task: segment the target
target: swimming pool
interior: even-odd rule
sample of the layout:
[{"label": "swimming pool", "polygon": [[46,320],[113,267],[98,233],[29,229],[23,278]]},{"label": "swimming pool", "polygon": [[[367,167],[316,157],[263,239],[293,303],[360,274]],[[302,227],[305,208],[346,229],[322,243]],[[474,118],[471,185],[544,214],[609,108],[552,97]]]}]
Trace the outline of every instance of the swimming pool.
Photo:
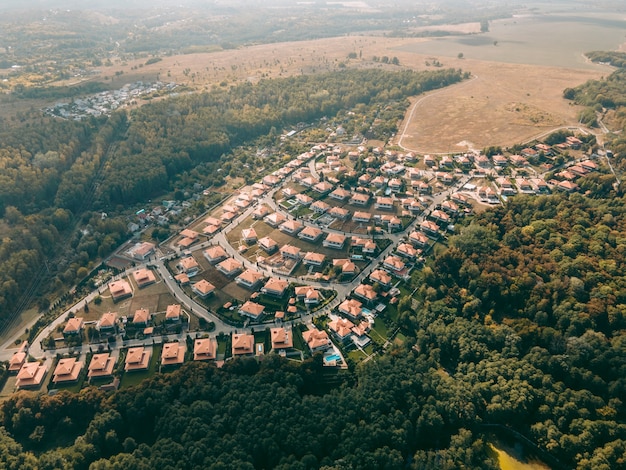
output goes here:
[{"label": "swimming pool", "polygon": [[323,359],[327,363],[337,362],[341,362],[341,356],[337,354],[332,354],[334,355],[327,356]]}]

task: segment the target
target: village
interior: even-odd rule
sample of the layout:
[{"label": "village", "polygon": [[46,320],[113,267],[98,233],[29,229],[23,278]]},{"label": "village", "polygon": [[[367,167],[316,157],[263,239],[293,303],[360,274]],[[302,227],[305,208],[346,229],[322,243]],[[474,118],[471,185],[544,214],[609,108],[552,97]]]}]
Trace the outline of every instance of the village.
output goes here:
[{"label": "village", "polygon": [[105,91],[82,98],[75,99],[70,102],[58,102],[54,106],[43,109],[44,114],[60,118],[76,120],[80,120],[90,117],[94,117],[110,115],[111,112],[122,107],[132,104],[138,99],[145,99],[151,96],[164,93],[172,95],[173,91],[178,85],[172,82],[166,83],[159,81],[152,83],[147,83],[140,81],[128,84],[117,90],[109,91]]},{"label": "village", "polygon": [[539,142],[514,154],[488,156],[478,152],[449,155],[420,155],[395,149],[326,143],[315,145],[252,185],[245,186],[159,244],[141,237],[144,228],[159,224],[178,208],[175,201],[137,212],[134,222],[137,235],[108,259],[118,274],[97,281],[97,289],[48,326],[31,344],[24,342],[10,356],[9,369],[15,374],[4,389],[78,390],[88,383],[109,389],[134,385],[156,372],[174,369],[187,361],[215,361],[219,366],[236,357],[276,354],[298,362],[319,353],[324,367],[345,368],[370,360],[380,352],[405,339],[398,324],[400,302],[413,294],[412,273],[423,266],[429,257],[444,249],[457,221],[517,194],[542,195],[557,191],[572,192],[580,190],[576,180],[592,172],[609,171],[599,155],[580,152],[581,140],[570,135],[563,143],[552,146]]}]

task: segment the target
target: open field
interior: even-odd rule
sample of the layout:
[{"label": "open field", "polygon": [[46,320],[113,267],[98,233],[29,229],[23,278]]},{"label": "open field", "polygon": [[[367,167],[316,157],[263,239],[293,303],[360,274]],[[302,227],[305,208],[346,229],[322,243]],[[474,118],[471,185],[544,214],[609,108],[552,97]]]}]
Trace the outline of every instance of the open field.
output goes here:
[{"label": "open field", "polygon": [[466,151],[474,148],[481,149],[487,146],[508,146],[529,140],[545,132],[561,127],[578,126],[578,115],[581,108],[573,105],[562,97],[563,90],[602,76],[601,71],[580,70],[550,67],[488,62],[456,58],[451,60],[449,65],[473,72],[473,79],[414,99],[407,113],[407,120],[401,125],[396,142],[410,150],[427,153],[445,153]]}]

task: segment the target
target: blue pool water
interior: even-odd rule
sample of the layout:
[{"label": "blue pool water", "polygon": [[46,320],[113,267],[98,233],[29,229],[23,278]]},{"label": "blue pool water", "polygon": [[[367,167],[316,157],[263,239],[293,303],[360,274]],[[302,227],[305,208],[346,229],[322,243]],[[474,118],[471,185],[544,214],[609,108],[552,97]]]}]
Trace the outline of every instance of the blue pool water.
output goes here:
[{"label": "blue pool water", "polygon": [[328,363],[341,360],[341,356],[334,354],[335,355],[327,356],[324,359],[326,363]]}]

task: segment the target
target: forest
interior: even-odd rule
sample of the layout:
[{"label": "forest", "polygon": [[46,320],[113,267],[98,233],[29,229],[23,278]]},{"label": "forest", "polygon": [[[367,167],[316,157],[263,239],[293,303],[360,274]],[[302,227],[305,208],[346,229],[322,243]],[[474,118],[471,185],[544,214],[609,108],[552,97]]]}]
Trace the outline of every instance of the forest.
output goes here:
[{"label": "forest", "polygon": [[626,465],[626,364],[625,199],[614,194],[605,200],[573,195],[510,198],[504,206],[474,216],[450,241],[450,248],[436,256],[415,279],[417,304],[400,300],[406,343],[392,346],[385,354],[331,381],[318,356],[298,366],[271,355],[260,361],[239,358],[220,369],[204,364],[189,364],[173,374],[158,375],[140,386],[107,395],[92,388],[78,394],[62,393],[48,398],[17,394],[1,406],[0,460],[7,469],[238,468],[416,468],[498,468],[488,446],[495,428],[500,436],[511,432],[529,439],[546,452],[554,468],[613,469]]},{"label": "forest", "polygon": [[[401,112],[408,106],[408,97],[458,82],[468,76],[460,70],[441,70],[430,72],[363,70],[346,70],[339,73],[261,81],[256,85],[244,84],[200,94],[188,94],[149,103],[128,114],[118,111],[108,118],[93,118],[83,121],[70,121],[44,117],[34,111],[22,116],[23,122],[8,119],[0,122],[0,213],[5,219],[0,246],[0,325],[10,318],[15,309],[32,300],[33,281],[47,287],[47,292],[39,293],[41,309],[45,309],[51,301],[47,294],[67,289],[84,276],[96,261],[107,255],[127,237],[125,214],[133,203],[144,203],[152,199],[199,183],[203,188],[221,184],[231,171],[251,182],[258,178],[257,170],[266,164],[250,155],[241,156],[238,146],[255,144],[259,138],[273,145],[283,128],[324,117],[333,118],[341,111],[358,106],[362,114],[377,115],[378,109],[393,101]],[[374,137],[386,139],[396,128],[398,115],[380,116],[383,123],[374,129]],[[249,167],[245,171],[235,164],[235,156]],[[104,221],[100,216],[103,211],[108,215]]]}]

